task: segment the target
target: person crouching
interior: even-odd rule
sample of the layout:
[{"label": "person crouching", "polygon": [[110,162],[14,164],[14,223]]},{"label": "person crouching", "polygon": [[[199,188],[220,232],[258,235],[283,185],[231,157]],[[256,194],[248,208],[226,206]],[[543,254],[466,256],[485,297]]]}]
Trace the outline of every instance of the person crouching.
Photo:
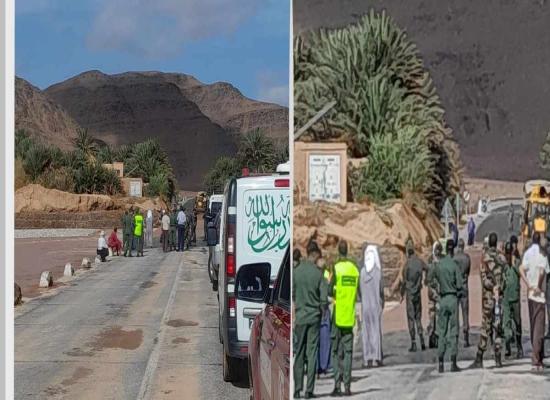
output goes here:
[{"label": "person crouching", "polygon": [[99,255],[101,259],[101,262],[106,262],[106,258],[109,254],[108,246],[106,241],[105,238],[105,232],[101,231],[99,236],[97,250],[97,255]]}]

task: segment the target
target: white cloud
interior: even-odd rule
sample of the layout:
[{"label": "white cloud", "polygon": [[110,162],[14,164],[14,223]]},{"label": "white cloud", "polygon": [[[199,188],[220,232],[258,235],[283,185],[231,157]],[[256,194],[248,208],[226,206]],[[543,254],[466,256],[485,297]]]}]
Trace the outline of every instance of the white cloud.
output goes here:
[{"label": "white cloud", "polygon": [[123,50],[144,56],[150,57],[171,55],[179,52],[185,43],[233,33],[241,24],[254,15],[265,0],[105,0],[93,23],[86,42],[90,48],[98,50]]},{"label": "white cloud", "polygon": [[258,100],[277,104],[285,106],[288,106],[289,102],[289,85],[288,81],[285,81],[284,72],[282,77],[272,71],[264,71],[258,75]]}]

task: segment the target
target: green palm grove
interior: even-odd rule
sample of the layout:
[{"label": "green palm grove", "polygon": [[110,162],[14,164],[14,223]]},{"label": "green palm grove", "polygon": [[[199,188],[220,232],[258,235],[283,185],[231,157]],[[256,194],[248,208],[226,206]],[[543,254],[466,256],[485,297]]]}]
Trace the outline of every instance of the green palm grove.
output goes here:
[{"label": "green palm grove", "polygon": [[410,194],[421,197],[429,207],[441,209],[445,198],[459,190],[461,182],[461,168],[458,148],[445,121],[443,108],[432,81],[426,70],[415,46],[384,12],[379,14],[372,11],[357,23],[341,29],[311,31],[296,37],[294,43],[294,105],[295,127],[301,127],[329,102],[336,101],[336,105],[318,122],[309,129],[304,140],[323,141],[347,141],[350,157],[364,159],[360,167],[349,169],[349,179],[353,197],[358,201],[368,198],[376,202],[405,197]]},{"label": "green palm grove", "polygon": [[[115,171],[106,168],[101,164],[119,161],[124,163],[125,175],[132,177],[141,177],[147,184],[145,194],[151,196],[161,196],[168,200],[174,192],[174,176],[167,156],[157,140],[151,139],[144,142],[116,147],[101,145],[85,130],[79,130],[73,142],[74,149],[67,151],[63,151],[57,147],[44,144],[28,135],[23,131],[16,131],[15,139],[16,175],[26,175],[25,181],[41,184],[46,187],[77,193],[95,193],[112,195],[120,193],[122,189],[121,182]],[[17,171],[17,165],[21,165],[21,171]]]}]

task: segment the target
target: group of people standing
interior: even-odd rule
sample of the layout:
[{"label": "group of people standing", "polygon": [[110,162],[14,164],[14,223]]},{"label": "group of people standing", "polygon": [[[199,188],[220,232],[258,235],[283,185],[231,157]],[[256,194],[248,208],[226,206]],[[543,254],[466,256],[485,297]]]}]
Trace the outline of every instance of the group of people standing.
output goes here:
[{"label": "group of people standing", "polygon": [[162,209],[161,222],[161,236],[160,240],[164,252],[174,251],[183,251],[190,248],[191,243],[196,243],[196,211],[194,208],[192,212],[186,212],[182,206],[178,211],[175,206],[170,213],[169,213]]},{"label": "group of people standing", "polygon": [[[484,355],[490,341],[492,344],[496,368],[502,368],[503,357],[512,357],[512,344],[516,347],[515,358],[523,358],[521,311],[521,280],[526,283],[532,350],[532,366],[534,371],[543,371],[545,308],[546,299],[544,287],[550,270],[539,232],[533,235],[531,243],[522,257],[519,252],[517,236],[512,236],[499,250],[497,233],[491,233],[485,240],[480,264],[481,292],[481,320],[480,336],[475,360],[468,368],[482,368]],[[456,252],[454,239],[446,241],[445,255],[441,254],[442,246],[436,241],[433,252],[427,265],[414,255],[413,243],[406,243],[407,259],[402,275],[402,292],[407,300],[407,317],[411,342],[410,351],[416,351],[415,332],[419,336],[422,350],[425,350],[421,320],[421,302],[422,276],[425,276],[424,284],[428,287],[429,313],[429,347],[438,347],[438,371],[444,373],[444,356],[450,353],[452,373],[460,371],[457,362],[459,331],[459,307],[462,312],[464,347],[469,347],[469,298],[468,281],[471,263],[470,258],[464,251],[464,241],[459,238]]]},{"label": "group of people standing", "polygon": [[[382,312],[384,304],[382,269],[377,247],[373,245],[365,245],[362,252],[362,259],[359,266],[348,255],[348,247],[346,241],[340,240],[338,246],[338,258],[333,265],[327,265],[318,246],[314,240],[307,245],[307,258],[302,261],[299,253],[294,254],[293,290],[294,318],[294,398],[301,398],[303,389],[303,378],[307,374],[307,386],[303,398],[313,398],[316,373],[325,372],[332,365],[335,385],[332,396],[351,396],[351,378],[354,338],[361,328],[363,351],[363,363],[366,368],[382,366]],[[360,303],[359,318],[356,317],[356,302]]]},{"label": "group of people standing", "polygon": [[[332,366],[335,384],[332,396],[351,395],[351,373],[354,338],[361,329],[364,368],[383,366],[382,337],[382,313],[384,306],[383,274],[377,245],[364,245],[362,252],[362,259],[358,266],[348,255],[348,245],[341,239],[338,245],[338,258],[333,265],[328,265],[315,241],[311,240],[307,247],[307,257],[303,259],[297,249],[293,255],[294,265],[292,295],[294,307],[294,398],[313,398],[316,374],[326,372]],[[515,358],[523,358],[520,288],[522,280],[526,284],[529,315],[533,371],[543,370],[545,313],[549,314],[548,336],[550,336],[550,303],[545,311],[545,305],[550,289],[544,285],[550,276],[549,257],[541,243],[540,234],[534,233],[530,245],[521,257],[517,237],[513,236],[499,249],[497,233],[491,233],[485,240],[480,264],[482,321],[476,359],[468,368],[482,368],[484,355],[490,342],[493,347],[496,368],[502,367],[503,357],[512,357],[512,345],[516,348]],[[465,242],[461,239],[434,243],[428,262],[424,263],[415,253],[414,246],[410,238],[405,245],[406,260],[397,283],[402,299],[406,299],[407,322],[411,341],[409,352],[417,351],[417,335],[421,351],[427,348],[422,325],[422,306],[421,293],[423,286],[427,286],[429,303],[428,348],[437,348],[439,373],[443,373],[445,355],[450,354],[452,373],[462,370],[457,364],[459,333],[459,310],[462,318],[463,347],[470,347],[469,300],[468,282],[471,269],[471,258],[465,251]],[[304,379],[307,375],[307,385],[304,392]]]},{"label": "group of people standing", "polygon": [[[137,251],[137,257],[142,257],[144,254],[144,246],[151,248],[153,247],[153,231],[155,222],[152,210],[148,210],[145,218],[138,209],[131,208],[126,210],[122,217],[123,240],[122,243],[118,237],[118,230],[116,226],[107,241],[105,238],[105,234],[102,230],[98,240],[97,253],[103,263],[109,254],[109,248],[114,254],[120,255],[121,251],[124,257],[133,257],[133,250]],[[169,215],[165,210],[161,211],[160,223],[162,231],[160,241],[165,252],[175,250],[183,252],[185,248],[189,249],[191,243],[196,243],[196,214],[194,209],[193,212],[186,212],[182,206],[178,212],[175,207]]]}]

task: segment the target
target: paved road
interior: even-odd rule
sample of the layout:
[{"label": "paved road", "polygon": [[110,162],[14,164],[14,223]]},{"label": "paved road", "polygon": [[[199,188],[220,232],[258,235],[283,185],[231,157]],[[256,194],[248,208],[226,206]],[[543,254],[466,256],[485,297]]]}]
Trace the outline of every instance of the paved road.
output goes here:
[{"label": "paved road", "polygon": [[[506,360],[504,369],[495,370],[491,349],[485,355],[485,370],[470,370],[455,374],[450,373],[440,374],[436,371],[437,354],[435,348],[410,354],[407,350],[410,344],[406,320],[405,302],[395,306],[390,304],[384,312],[383,323],[384,336],[383,341],[384,360],[385,366],[379,369],[362,369],[361,339],[356,337],[352,378],[352,387],[353,399],[381,400],[386,399],[472,400],[476,399],[491,400],[503,400],[527,398],[539,400],[548,399],[550,391],[550,372],[541,375],[530,372],[530,360],[531,348],[529,343],[528,316],[524,289],[522,289],[522,309],[523,343],[526,356],[523,360]],[[474,361],[479,339],[479,328],[481,320],[479,264],[480,254],[479,249],[470,249],[472,260],[472,270],[469,280],[470,302],[470,348],[464,348],[461,333],[459,343],[459,366],[466,367]],[[323,398],[330,398],[334,383],[330,376],[321,377],[316,386],[316,393]],[[424,330],[428,321],[426,289],[422,294],[422,316]],[[550,341],[547,341],[546,355],[550,356]],[[447,361],[446,367],[447,371],[451,367]]]},{"label": "paved road", "polygon": [[197,247],[188,252],[164,254],[156,249],[147,251],[144,258],[116,258],[74,280],[70,285],[60,288],[58,294],[45,298],[37,298],[16,309],[15,328],[15,399],[240,399],[247,398],[248,393],[243,381],[236,386],[223,382],[221,372],[221,346],[218,339],[217,298],[211,290],[206,270],[207,253],[205,248]]}]

